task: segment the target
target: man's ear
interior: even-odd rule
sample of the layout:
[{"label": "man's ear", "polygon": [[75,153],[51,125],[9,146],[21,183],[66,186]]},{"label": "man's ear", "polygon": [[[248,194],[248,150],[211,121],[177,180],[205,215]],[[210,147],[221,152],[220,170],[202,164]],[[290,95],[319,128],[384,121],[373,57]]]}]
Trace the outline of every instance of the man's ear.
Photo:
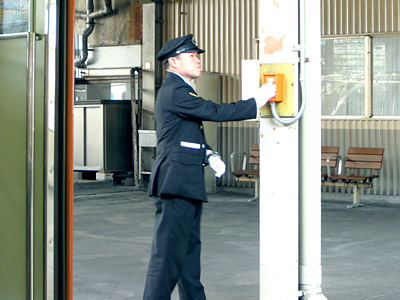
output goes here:
[{"label": "man's ear", "polygon": [[176,67],[176,57],[170,57],[169,56],[168,61],[169,66],[174,67]]}]

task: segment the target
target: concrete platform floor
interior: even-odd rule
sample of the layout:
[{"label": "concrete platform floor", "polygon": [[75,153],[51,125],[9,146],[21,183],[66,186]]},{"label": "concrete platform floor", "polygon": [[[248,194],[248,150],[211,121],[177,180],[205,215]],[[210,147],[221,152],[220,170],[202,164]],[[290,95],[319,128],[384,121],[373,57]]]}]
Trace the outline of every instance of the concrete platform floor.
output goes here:
[{"label": "concrete platform floor", "polygon": [[[79,189],[75,191],[74,219],[74,300],[122,300],[126,299],[139,300],[142,296],[152,237],[154,210],[153,206],[145,191],[136,190],[131,187],[118,186],[102,188],[100,186],[95,189]],[[329,199],[329,195],[325,194],[322,206],[322,236],[323,294],[330,300],[400,300],[400,206],[385,204],[377,206],[371,200],[366,207],[355,209],[347,209],[345,205],[351,203],[351,194],[346,202]],[[202,280],[209,300],[259,300],[259,229],[258,202],[249,203],[247,195],[228,193],[219,193],[209,196],[209,203],[204,205],[202,224]],[[179,299],[175,290],[172,300]]]}]

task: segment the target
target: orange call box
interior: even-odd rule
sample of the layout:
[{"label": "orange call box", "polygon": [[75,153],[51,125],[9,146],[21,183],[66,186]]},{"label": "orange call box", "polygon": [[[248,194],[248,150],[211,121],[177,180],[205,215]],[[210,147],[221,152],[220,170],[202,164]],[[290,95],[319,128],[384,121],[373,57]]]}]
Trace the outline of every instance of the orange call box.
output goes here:
[{"label": "orange call box", "polygon": [[276,85],[276,95],[268,101],[280,102],[284,101],[285,97],[285,75],[283,74],[263,74],[263,84],[268,83],[266,82],[271,82]]}]

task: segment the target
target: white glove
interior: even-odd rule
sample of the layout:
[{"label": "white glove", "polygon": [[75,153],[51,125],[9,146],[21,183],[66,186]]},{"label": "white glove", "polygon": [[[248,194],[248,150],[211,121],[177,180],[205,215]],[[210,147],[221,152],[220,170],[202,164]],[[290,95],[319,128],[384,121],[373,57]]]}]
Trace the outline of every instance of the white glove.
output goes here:
[{"label": "white glove", "polygon": [[256,101],[258,109],[265,105],[270,99],[276,95],[276,85],[271,82],[267,82],[258,89],[255,94],[254,97]]},{"label": "white glove", "polygon": [[215,176],[217,177],[221,177],[225,172],[226,168],[225,164],[221,159],[220,155],[216,153],[217,154],[213,154],[208,157],[208,161],[210,166],[215,172]]}]

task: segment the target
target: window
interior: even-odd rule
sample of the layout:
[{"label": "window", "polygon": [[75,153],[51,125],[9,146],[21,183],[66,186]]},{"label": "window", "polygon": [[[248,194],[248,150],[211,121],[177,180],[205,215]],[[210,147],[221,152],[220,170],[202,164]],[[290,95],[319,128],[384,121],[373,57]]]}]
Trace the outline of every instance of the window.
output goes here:
[{"label": "window", "polygon": [[[373,116],[400,116],[400,36],[395,36],[364,37],[342,38],[323,39],[321,45],[322,71],[322,115],[327,116]],[[365,57],[367,53],[371,53],[371,59]],[[366,91],[372,87],[372,94]]]},{"label": "window", "polygon": [[326,39],[322,40],[321,54],[322,60],[322,115],[364,115],[365,65],[364,61],[365,46],[364,38],[343,38],[341,39]]},{"label": "window", "polygon": [[21,0],[17,1],[13,0],[0,0],[0,34],[7,34],[25,32],[29,31],[30,4],[30,0]]},{"label": "window", "polygon": [[381,37],[373,39],[373,115],[381,116],[388,115],[386,116],[400,115],[400,59],[399,55],[400,51],[400,37]]},{"label": "window", "polygon": [[76,84],[75,89],[75,101],[94,100],[131,100],[130,82],[115,82],[99,83],[97,82],[91,83],[87,81],[85,84]]}]

